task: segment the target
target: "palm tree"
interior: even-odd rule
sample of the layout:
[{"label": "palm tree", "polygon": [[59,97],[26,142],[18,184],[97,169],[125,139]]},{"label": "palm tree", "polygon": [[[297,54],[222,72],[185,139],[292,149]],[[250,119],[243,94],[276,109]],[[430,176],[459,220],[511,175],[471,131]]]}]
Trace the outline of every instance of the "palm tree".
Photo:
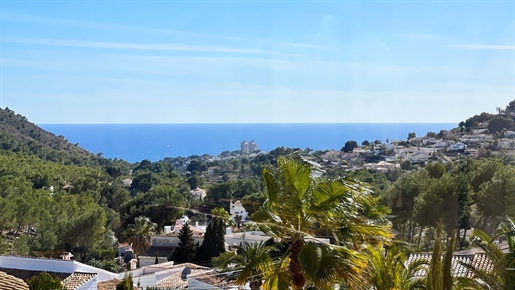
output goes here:
[{"label": "palm tree", "polygon": [[[366,259],[357,250],[359,245],[367,241],[374,243],[390,237],[389,227],[382,217],[385,211],[377,205],[377,200],[363,184],[348,179],[326,180],[314,176],[319,173],[312,170],[312,164],[296,155],[277,158],[277,168],[263,167],[262,173],[266,187],[266,200],[259,211],[252,215],[252,220],[258,223],[259,229],[287,245],[283,255],[271,273],[265,277],[264,289],[288,289],[289,284],[294,289],[303,289],[305,285],[325,289],[341,281],[350,285],[360,281],[360,275],[366,265]],[[338,245],[332,245],[321,242],[314,238],[315,232],[322,229],[332,234]]]},{"label": "palm tree", "polygon": [[240,227],[242,220],[242,215],[235,215],[234,220],[235,223],[237,228],[238,228],[239,231]]},{"label": "palm tree", "polygon": [[386,248],[382,242],[375,246],[369,244],[365,249],[365,253],[367,254],[368,266],[365,272],[369,285],[375,290],[384,290],[403,289],[408,290],[415,289],[422,286],[422,280],[418,279],[414,279],[416,272],[426,268],[427,261],[423,260],[417,260],[406,266],[406,263],[409,252],[406,244],[397,242]]},{"label": "palm tree", "polygon": [[156,234],[157,224],[150,221],[150,219],[144,216],[140,216],[135,218],[135,224],[129,224],[127,231],[128,242],[132,244],[133,251],[136,255],[140,255],[142,253],[148,248],[150,244],[151,236]]},{"label": "palm tree", "polygon": [[[473,245],[480,247],[486,255],[487,259],[491,262],[490,267],[480,267],[467,263],[463,263],[463,266],[467,268],[472,274],[472,279],[462,278],[458,278],[457,285],[465,289],[490,289],[492,290],[511,289],[515,288],[515,257],[515,223],[511,218],[507,217],[505,221],[500,227],[497,235],[492,237],[478,229],[474,229],[471,238]],[[495,240],[502,236],[506,237],[508,241],[509,253],[503,253],[501,249],[496,245]]]},{"label": "palm tree", "polygon": [[245,241],[242,246],[236,246],[232,247],[236,250],[236,254],[230,253],[227,259],[223,257],[213,259],[213,263],[215,267],[220,267],[227,270],[229,268],[236,274],[235,284],[244,285],[248,282],[251,289],[254,290],[259,290],[265,275],[273,271],[273,262],[270,253],[270,252],[276,249],[271,246],[267,246],[266,242],[262,241],[258,243],[249,243]]}]

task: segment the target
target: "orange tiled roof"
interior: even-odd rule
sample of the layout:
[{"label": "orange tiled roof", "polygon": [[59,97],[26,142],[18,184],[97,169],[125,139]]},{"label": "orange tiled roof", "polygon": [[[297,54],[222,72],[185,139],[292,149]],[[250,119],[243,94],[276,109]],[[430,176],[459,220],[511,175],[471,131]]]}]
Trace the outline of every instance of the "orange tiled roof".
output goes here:
[{"label": "orange tiled roof", "polygon": [[34,271],[22,269],[6,268],[0,268],[0,271],[4,272],[9,275],[16,277],[24,281],[26,281],[30,278],[38,275],[43,272],[47,272],[52,278],[58,277],[60,278],[64,287],[69,290],[74,290],[86,283],[92,279],[98,274],[94,273],[84,273],[80,272],[68,273],[57,272],[41,271]]},{"label": "orange tiled roof", "polygon": [[112,280],[108,280],[102,281],[97,283],[97,290],[114,290],[116,289],[116,285],[120,283],[122,281],[118,279],[110,279]]},{"label": "orange tiled roof", "polygon": [[75,272],[62,281],[63,286],[67,289],[72,290],[74,290],[83,285],[92,279],[98,274],[94,273],[89,273]]},{"label": "orange tiled roof", "polygon": [[4,272],[0,272],[0,290],[29,290],[29,288],[27,284],[21,279],[15,277],[11,275],[9,275]]},{"label": "orange tiled roof", "polygon": [[177,269],[177,272],[176,272],[164,279],[160,281],[155,285],[158,287],[164,288],[181,289],[185,289],[188,285],[187,279],[182,279],[182,273],[187,266],[190,270],[189,275],[194,275],[203,274],[214,271],[211,268],[205,267],[190,263],[181,264],[168,268],[171,269]]}]

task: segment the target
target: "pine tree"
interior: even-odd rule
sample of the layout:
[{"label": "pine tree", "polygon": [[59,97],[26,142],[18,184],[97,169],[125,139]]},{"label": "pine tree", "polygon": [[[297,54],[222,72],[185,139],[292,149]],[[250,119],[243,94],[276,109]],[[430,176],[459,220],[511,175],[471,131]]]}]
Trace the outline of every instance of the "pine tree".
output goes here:
[{"label": "pine tree", "polygon": [[182,263],[189,262],[195,260],[197,247],[196,246],[193,237],[193,233],[191,229],[188,224],[185,224],[179,232],[178,236],[179,240],[179,247],[173,250],[171,255],[171,259],[176,263]]}]

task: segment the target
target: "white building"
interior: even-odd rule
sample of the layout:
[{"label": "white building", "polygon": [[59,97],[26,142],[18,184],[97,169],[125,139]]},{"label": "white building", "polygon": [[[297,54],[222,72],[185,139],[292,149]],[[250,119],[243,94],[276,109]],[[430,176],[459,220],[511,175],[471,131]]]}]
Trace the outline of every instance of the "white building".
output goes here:
[{"label": "white building", "polygon": [[241,149],[242,153],[246,153],[248,154],[253,153],[260,150],[259,149],[259,148],[253,139],[249,144],[245,139],[240,145],[240,151]]},{"label": "white building", "polygon": [[513,131],[505,131],[504,133],[504,137],[507,138],[511,138],[515,137],[515,132]]},{"label": "white building", "polygon": [[249,220],[249,216],[247,211],[246,210],[242,205],[240,201],[239,200],[233,203],[231,200],[230,207],[230,211],[231,219],[234,220],[237,215],[242,217],[242,221],[244,221]]},{"label": "white building", "polygon": [[515,140],[511,139],[500,139],[498,142],[498,147],[501,149],[515,149]]},{"label": "white building", "polygon": [[448,147],[447,151],[454,151],[465,150],[467,149],[467,145],[463,143],[459,142],[457,143],[452,144]]},{"label": "white building", "polygon": [[197,188],[194,189],[190,191],[191,194],[194,199],[201,201],[206,197],[206,191],[203,189],[197,187]]},{"label": "white building", "polygon": [[259,148],[257,144],[256,144],[254,140],[252,140],[249,145],[249,153],[253,153],[259,150]]},{"label": "white building", "polygon": [[249,142],[248,144],[246,140],[244,140],[240,145],[240,149],[242,152],[243,153],[249,153]]},{"label": "white building", "polygon": [[31,277],[39,271],[45,271],[51,275],[59,273],[61,277],[66,276],[62,281],[63,285],[68,289],[81,290],[96,290],[98,283],[115,279],[120,278],[120,274],[114,273],[78,262],[71,260],[58,260],[50,259],[17,257],[11,256],[0,256],[0,271],[12,276],[23,279],[27,279],[27,277]]},{"label": "white building", "polygon": [[463,135],[460,139],[461,142],[475,143],[484,141],[488,141],[492,140],[492,135],[486,134],[479,134],[475,135]]}]

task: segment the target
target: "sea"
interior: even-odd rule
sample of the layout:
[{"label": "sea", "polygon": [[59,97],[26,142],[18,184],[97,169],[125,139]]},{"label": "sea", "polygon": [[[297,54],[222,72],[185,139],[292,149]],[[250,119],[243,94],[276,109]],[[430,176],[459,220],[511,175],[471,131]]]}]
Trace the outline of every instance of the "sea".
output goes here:
[{"label": "sea", "polygon": [[388,123],[298,124],[238,124],[233,124],[39,124],[40,127],[57,135],[63,135],[68,141],[96,154],[102,153],[104,157],[123,159],[132,163],[147,159],[151,161],[157,161],[169,157],[200,155],[218,155],[224,151],[231,151],[240,150],[240,144],[245,140],[250,143],[253,139],[260,149],[267,152],[281,146],[295,148],[320,150],[341,149],[348,140],[356,140],[360,145],[363,140],[373,141],[378,140],[406,140],[409,132],[415,132],[417,136],[425,136],[427,132],[438,132],[442,130],[450,130],[458,125],[453,123]]}]

